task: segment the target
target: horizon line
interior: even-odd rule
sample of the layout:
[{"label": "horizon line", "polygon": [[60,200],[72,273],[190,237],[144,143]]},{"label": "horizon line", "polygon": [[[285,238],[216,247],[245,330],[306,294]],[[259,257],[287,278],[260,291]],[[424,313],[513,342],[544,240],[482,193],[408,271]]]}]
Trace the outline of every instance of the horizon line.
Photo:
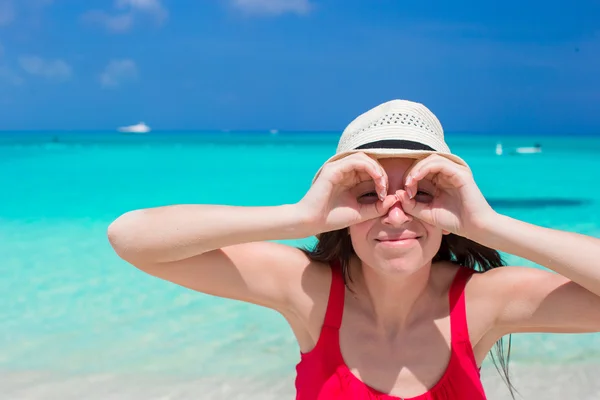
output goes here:
[{"label": "horizon line", "polygon": [[[235,134],[254,133],[267,134],[275,136],[281,134],[333,134],[340,135],[344,130],[337,130],[323,129],[325,130],[311,129],[302,130],[296,129],[287,130],[267,129],[221,129],[199,128],[186,128],[178,129],[174,128],[162,129],[153,129],[146,133],[135,133],[121,132],[115,129],[75,129],[72,128],[68,129],[0,129],[0,134],[19,133],[39,133],[56,134],[60,133],[64,134],[81,133],[114,134],[129,136],[146,136],[155,133],[163,134],[170,133],[212,133]],[[443,133],[446,135],[507,135],[513,136],[517,135],[540,136],[559,136],[568,135],[591,136],[600,135],[600,131],[596,132],[579,132],[575,131],[567,132],[541,132],[507,131],[503,132],[491,131],[450,130]]]}]

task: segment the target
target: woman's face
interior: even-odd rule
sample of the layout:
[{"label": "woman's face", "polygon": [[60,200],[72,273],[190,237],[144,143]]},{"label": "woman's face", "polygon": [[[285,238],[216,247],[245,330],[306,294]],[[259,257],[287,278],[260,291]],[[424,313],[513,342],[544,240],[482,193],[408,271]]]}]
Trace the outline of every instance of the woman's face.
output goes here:
[{"label": "woman's face", "polygon": [[[409,274],[430,263],[433,258],[440,248],[443,231],[434,226],[425,223],[405,213],[399,202],[390,208],[387,214],[349,227],[353,247],[358,257],[367,265],[387,273]],[[388,175],[388,195],[404,187],[405,177],[415,160],[402,158],[387,158],[379,160]],[[360,203],[372,203],[377,201],[374,183],[366,180],[351,190]],[[415,201],[427,203],[432,201],[435,191],[435,187],[431,181],[423,179],[418,185],[419,191],[415,197]]]}]

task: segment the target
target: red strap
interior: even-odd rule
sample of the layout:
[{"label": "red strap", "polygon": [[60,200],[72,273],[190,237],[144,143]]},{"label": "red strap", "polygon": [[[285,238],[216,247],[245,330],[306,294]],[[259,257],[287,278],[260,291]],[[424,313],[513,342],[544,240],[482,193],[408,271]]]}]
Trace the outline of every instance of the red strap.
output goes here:
[{"label": "red strap", "polygon": [[466,284],[471,276],[475,271],[466,267],[459,267],[452,284],[449,293],[450,312],[451,338],[452,343],[469,341],[469,335],[466,314],[466,305],[464,291]]},{"label": "red strap", "polygon": [[339,260],[335,260],[331,262],[332,279],[327,307],[324,323],[324,325],[335,329],[340,329],[343,313],[345,293],[345,286],[342,275],[341,266]]}]

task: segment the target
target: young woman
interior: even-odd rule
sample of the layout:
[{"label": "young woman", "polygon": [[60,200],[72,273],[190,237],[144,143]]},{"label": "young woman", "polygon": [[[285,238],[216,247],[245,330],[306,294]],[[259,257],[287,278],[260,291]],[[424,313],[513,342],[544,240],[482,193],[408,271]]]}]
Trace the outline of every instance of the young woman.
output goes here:
[{"label": "young woman", "polygon": [[[147,273],[200,292],[257,304],[280,312],[289,323],[299,343],[301,355],[296,378],[297,400],[351,399],[485,399],[478,371],[487,353],[504,335],[520,332],[600,332],[600,239],[539,227],[498,214],[487,204],[465,162],[448,150],[440,122],[424,105],[397,99],[381,105],[356,118],[343,133],[336,153],[318,172],[309,191],[298,203],[269,207],[243,207],[212,205],[180,205],[132,211],[116,219],[107,230],[110,242],[120,257]],[[520,267],[503,267],[497,250],[523,257],[556,272]],[[310,252],[270,241],[301,238],[313,235],[319,240]]]}]

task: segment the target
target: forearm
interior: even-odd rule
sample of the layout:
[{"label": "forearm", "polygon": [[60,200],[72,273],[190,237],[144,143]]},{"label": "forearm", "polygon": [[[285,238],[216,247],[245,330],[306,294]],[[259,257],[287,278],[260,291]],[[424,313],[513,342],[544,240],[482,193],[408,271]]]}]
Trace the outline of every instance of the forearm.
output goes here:
[{"label": "forearm", "polygon": [[496,215],[496,217],[489,220],[485,227],[478,229],[471,239],[489,247],[527,259],[552,270],[568,278],[596,294],[600,296],[600,239],[575,233],[556,230],[537,226],[502,215]]},{"label": "forearm", "polygon": [[287,205],[267,207],[247,207],[212,205],[175,205],[128,212],[113,222],[108,229],[109,240],[117,253],[126,260],[141,260],[153,262],[166,262],[179,260],[231,245],[258,241],[296,239],[306,237],[314,234],[304,220],[301,212],[293,205]]}]

